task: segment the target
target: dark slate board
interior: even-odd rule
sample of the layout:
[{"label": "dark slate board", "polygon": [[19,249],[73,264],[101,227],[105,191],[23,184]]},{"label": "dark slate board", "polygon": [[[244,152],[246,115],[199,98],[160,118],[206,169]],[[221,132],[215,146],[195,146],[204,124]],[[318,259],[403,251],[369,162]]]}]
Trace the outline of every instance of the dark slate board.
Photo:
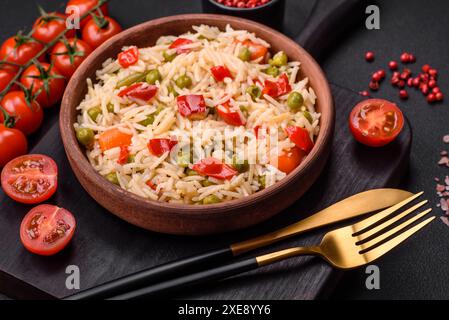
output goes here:
[{"label": "dark slate board", "polygon": [[[57,161],[60,172],[60,185],[57,193],[49,202],[66,208],[75,214],[78,224],[78,229],[70,246],[58,255],[51,257],[40,257],[27,252],[19,242],[18,227],[22,218],[30,208],[10,200],[0,191],[1,210],[0,219],[0,232],[4,249],[0,253],[0,291],[14,298],[44,298],[53,297],[62,298],[75,293],[65,288],[65,270],[68,265],[78,265],[81,275],[81,289],[86,289],[113,279],[156,265],[237,241],[278,228],[299,220],[345,197],[367,189],[396,185],[407,164],[412,135],[408,124],[397,141],[383,149],[371,149],[358,144],[351,138],[347,124],[347,117],[351,108],[362,98],[355,93],[337,86],[332,86],[336,108],[337,119],[333,150],[326,169],[310,191],[292,207],[265,223],[247,230],[231,234],[199,238],[167,236],[141,230],[120,220],[98,205],[81,187],[71,171],[62,146],[58,126],[54,125],[31,152],[47,154]],[[184,297],[191,298],[232,299],[312,299],[331,287],[337,273],[320,260],[307,258],[292,259],[224,282]],[[316,244],[325,230],[318,231],[296,238],[265,250],[299,245]]]}]

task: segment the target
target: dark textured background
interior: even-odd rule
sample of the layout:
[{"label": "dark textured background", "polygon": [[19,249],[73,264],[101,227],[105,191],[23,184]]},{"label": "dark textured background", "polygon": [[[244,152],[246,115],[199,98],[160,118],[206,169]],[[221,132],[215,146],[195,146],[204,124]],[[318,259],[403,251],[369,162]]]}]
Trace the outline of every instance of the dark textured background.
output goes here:
[{"label": "dark textured background", "polygon": [[[438,68],[441,75],[440,85],[449,100],[449,75],[447,61],[449,54],[449,20],[446,16],[449,12],[449,2],[445,0],[423,1],[385,0],[378,2],[381,8],[381,31],[368,31],[362,27],[356,28],[345,37],[339,40],[337,46],[329,52],[322,65],[330,81],[357,91],[364,89],[369,79],[369,74],[378,67],[382,67],[393,57],[398,57],[403,50],[415,53],[419,62],[411,68],[416,70],[420,64],[429,63]],[[379,263],[381,274],[381,291],[367,291],[364,284],[366,276],[362,270],[347,272],[331,298],[336,299],[401,299],[428,298],[449,299],[449,285],[445,282],[449,274],[449,229],[438,221],[408,243],[407,250],[396,250]],[[449,133],[449,103],[432,106],[427,105],[422,96],[413,92],[410,100],[404,103],[397,98],[397,92],[385,84],[378,95],[398,102],[411,121],[414,132],[414,138],[410,171],[403,183],[403,187],[411,191],[424,190],[432,203],[436,203],[433,177],[444,177],[449,171],[436,165],[439,153],[444,147],[442,136]],[[126,28],[153,18],[180,13],[200,12],[200,0],[130,0],[124,1],[112,0],[110,6],[112,15]],[[0,39],[3,40],[20,29],[27,29],[37,16],[36,3],[40,4],[47,9],[56,9],[62,7],[65,1],[43,0],[2,0],[0,15]],[[297,35],[313,4],[312,0],[288,0],[285,33],[292,37]],[[363,59],[363,55],[366,50],[374,50],[377,54],[376,62],[368,65]]]}]

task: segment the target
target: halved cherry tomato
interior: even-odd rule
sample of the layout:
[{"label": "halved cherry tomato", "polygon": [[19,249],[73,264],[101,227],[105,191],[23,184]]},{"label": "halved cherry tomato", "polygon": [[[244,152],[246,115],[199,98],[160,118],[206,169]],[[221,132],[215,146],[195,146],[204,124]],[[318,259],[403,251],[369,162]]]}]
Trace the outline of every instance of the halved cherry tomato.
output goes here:
[{"label": "halved cherry tomato", "polygon": [[365,145],[373,147],[381,147],[395,140],[402,130],[404,123],[404,117],[398,106],[386,100],[378,99],[369,99],[357,104],[350,114],[349,125],[352,133],[356,140]]},{"label": "halved cherry tomato", "polygon": [[[67,16],[63,14],[56,12],[49,13],[43,12],[41,16],[34,22],[33,28],[32,37],[37,40],[43,43],[49,43],[56,39],[66,28],[66,22]],[[75,31],[73,28],[72,30],[68,30],[65,34],[66,37],[70,38],[75,36]]]},{"label": "halved cherry tomato", "polygon": [[65,87],[65,80],[57,68],[47,63],[41,63],[37,65],[34,64],[28,67],[22,74],[20,81],[26,88],[32,90],[33,95],[40,91],[36,98],[37,102],[44,108],[52,106],[59,102],[63,95]]},{"label": "halved cherry tomato", "polygon": [[169,47],[169,49],[176,49],[176,53],[178,54],[187,53],[191,51],[191,49],[187,48],[185,48],[185,46],[190,44],[194,42],[193,41],[189,39],[181,38],[177,38]]},{"label": "halved cherry tomato", "polygon": [[[39,129],[42,123],[43,119],[43,111],[39,104],[34,100],[27,102],[27,97],[23,91],[11,91],[1,100],[0,104],[10,117],[14,118],[15,122],[14,124],[14,128],[19,130],[28,135],[34,132]],[[4,122],[4,116],[0,111],[0,123]]]},{"label": "halved cherry tomato", "polygon": [[21,203],[30,204],[40,203],[47,200],[56,192],[58,180],[58,171],[56,163],[48,156],[36,154],[31,154],[18,157],[10,161],[3,169],[1,175],[1,182],[4,192],[12,199]]},{"label": "halved cherry tomato", "polygon": [[223,81],[226,78],[231,78],[232,80],[232,75],[229,69],[225,66],[216,66],[211,68],[211,72],[217,82]]},{"label": "halved cherry tomato", "polygon": [[[74,13],[67,9],[72,6],[73,6],[77,7],[79,11],[79,15],[82,16],[86,14],[96,6],[98,5],[99,1],[100,0],[71,0],[67,3],[66,12],[68,14],[72,14]],[[92,18],[90,15],[82,19],[80,24],[81,28],[85,26]],[[106,2],[105,4],[100,7],[100,9],[105,17],[108,15],[108,7]]]},{"label": "halved cherry tomato", "polygon": [[314,145],[314,144],[307,130],[303,128],[295,126],[290,126],[286,128],[286,131],[291,141],[299,148],[308,154],[313,149]]},{"label": "halved cherry tomato", "polygon": [[218,114],[223,120],[226,123],[233,126],[241,126],[245,125],[246,121],[241,114],[241,113],[231,108],[231,107],[228,102],[227,103],[220,105],[219,104],[216,108]]},{"label": "halved cherry tomato", "polygon": [[250,50],[251,54],[251,60],[255,60],[262,57],[266,57],[266,56],[268,52],[268,48],[260,44],[253,42],[250,40],[246,40],[241,44],[246,47]]},{"label": "halved cherry tomato", "polygon": [[300,149],[296,147],[294,147],[289,151],[278,157],[278,169],[283,172],[287,174],[291,173],[293,171],[299,166],[306,155],[306,153]]},{"label": "halved cherry tomato", "polygon": [[229,180],[238,174],[238,171],[233,168],[233,167],[223,163],[219,160],[212,157],[210,157],[202,160],[191,168],[198,173],[203,176],[207,176],[223,180]]},{"label": "halved cherry tomato", "polygon": [[82,31],[82,39],[87,43],[94,49],[98,47],[107,40],[116,35],[120,33],[122,29],[118,22],[110,17],[101,17],[103,18],[98,18],[90,20],[85,26]]},{"label": "halved cherry tomato", "polygon": [[191,120],[199,120],[203,119],[207,116],[206,109],[206,104],[203,95],[186,95],[177,97],[177,104],[179,113],[184,117],[188,118]]},{"label": "halved cherry tomato", "polygon": [[66,41],[59,41],[54,47],[51,53],[51,60],[55,67],[58,69],[60,73],[68,79],[74,74],[76,70],[81,64],[92,52],[92,48],[85,42],[76,38],[70,38]]},{"label": "halved cherry tomato", "polygon": [[264,87],[262,92],[264,95],[266,94],[274,98],[284,95],[290,92],[292,89],[289,83],[289,80],[286,74],[284,72],[279,78],[277,82],[274,82],[269,80],[265,80]]},{"label": "halved cherry tomato", "polygon": [[119,158],[117,162],[119,164],[123,165],[127,163],[128,162],[129,154],[130,154],[128,146],[121,146],[120,149],[120,153]]},{"label": "halved cherry tomato", "polygon": [[131,100],[138,102],[146,103],[152,99],[156,94],[158,90],[158,87],[154,85],[151,85],[147,83],[139,82],[141,83],[136,83],[120,91],[118,94],[119,97],[125,97]]},{"label": "halved cherry tomato", "polygon": [[4,167],[8,162],[17,157],[26,154],[28,147],[27,140],[24,134],[19,130],[5,126],[4,124],[0,123],[0,168]]},{"label": "halved cherry tomato", "polygon": [[44,61],[45,57],[44,55],[37,57],[38,53],[43,49],[43,45],[33,39],[25,37],[21,34],[11,37],[4,42],[0,49],[0,60],[1,60],[20,65],[24,65],[30,61],[31,59],[36,58],[40,61]]},{"label": "halved cherry tomato", "polygon": [[150,152],[154,155],[158,157],[162,156],[164,153],[169,152],[177,145],[178,141],[174,139],[167,139],[161,138],[163,139],[151,139],[148,144],[148,148]]},{"label": "halved cherry tomato", "polygon": [[54,255],[64,249],[71,240],[74,234],[76,227],[76,221],[73,215],[66,209],[51,205],[44,204],[31,209],[23,219],[20,228],[20,238],[22,243],[27,250],[35,254],[46,256]]},{"label": "halved cherry tomato", "polygon": [[102,133],[99,137],[99,141],[100,147],[103,152],[110,149],[117,147],[127,146],[131,145],[132,137],[132,135],[121,132],[119,129],[115,128],[110,130],[109,130]]},{"label": "halved cherry tomato", "polygon": [[122,68],[127,68],[137,63],[139,58],[139,52],[137,47],[132,47],[118,54],[118,61]]}]

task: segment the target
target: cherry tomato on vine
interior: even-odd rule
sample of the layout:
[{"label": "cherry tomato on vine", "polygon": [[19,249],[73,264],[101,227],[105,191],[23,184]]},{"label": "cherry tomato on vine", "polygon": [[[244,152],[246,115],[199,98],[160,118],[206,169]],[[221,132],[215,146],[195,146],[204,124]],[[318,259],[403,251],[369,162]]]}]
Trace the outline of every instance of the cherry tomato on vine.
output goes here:
[{"label": "cherry tomato on vine", "polygon": [[17,157],[23,155],[27,153],[28,147],[27,140],[24,134],[19,130],[6,126],[2,123],[0,123],[0,168],[4,167],[8,162]]},{"label": "cherry tomato on vine", "polygon": [[[79,11],[79,15],[82,16],[99,4],[99,0],[70,0],[67,4],[66,11],[67,14],[72,13],[74,13],[68,8],[73,6],[78,7]],[[100,7],[101,11],[104,16],[108,16],[108,7],[106,3]],[[93,18],[90,16],[87,17],[81,20],[80,26],[83,27]]]},{"label": "cherry tomato on vine", "polygon": [[[39,64],[34,64],[28,67],[22,74],[20,81],[27,89],[32,90],[33,95],[37,94],[36,99],[39,104],[44,108],[46,108],[55,105],[62,97],[65,87],[65,80],[57,68],[47,63],[41,63]],[[36,93],[40,90],[39,94]]]},{"label": "cherry tomato on vine", "polygon": [[[12,91],[4,96],[0,103],[1,106],[14,121],[13,125],[15,129],[22,131],[25,135],[29,135],[39,129],[43,120],[43,111],[39,104],[35,101],[27,94],[22,91]],[[4,114],[0,112],[0,122],[4,122]]]},{"label": "cherry tomato on vine", "polygon": [[88,56],[92,52],[92,48],[88,44],[83,41],[76,38],[72,38],[70,39],[61,41],[56,44],[53,49],[51,53],[51,60],[54,65],[60,73],[68,79],[70,78],[79,66]]},{"label": "cherry tomato on vine", "polygon": [[38,255],[47,256],[53,255],[59,252],[65,248],[71,240],[74,234],[76,227],[76,221],[72,213],[63,208],[51,205],[44,204],[31,209],[23,219],[20,228],[20,238],[22,243],[27,250]]},{"label": "cherry tomato on vine", "polygon": [[[41,16],[35,22],[33,26],[33,30],[32,37],[37,40],[43,43],[49,43],[56,39],[66,28],[66,20],[67,16],[63,14],[55,12],[47,13],[41,9]],[[75,30],[73,29],[67,31],[65,35],[67,37],[75,37]]]},{"label": "cherry tomato on vine", "polygon": [[98,47],[107,40],[116,35],[120,33],[122,30],[121,26],[119,25],[117,21],[109,17],[96,17],[87,22],[82,31],[82,39],[94,49]]},{"label": "cherry tomato on vine", "polygon": [[404,117],[398,106],[386,100],[380,99],[368,99],[357,104],[352,111],[349,118],[349,125],[354,138],[359,142],[368,146],[375,147],[381,147],[395,140],[402,130],[404,123]]},{"label": "cherry tomato on vine", "polygon": [[38,53],[43,49],[43,45],[38,42],[34,39],[18,34],[18,35],[8,38],[2,45],[0,49],[0,60],[2,60],[19,65],[24,65],[32,59],[36,58],[40,61],[44,61],[45,57],[44,55],[37,57]]},{"label": "cherry tomato on vine", "polygon": [[0,92],[2,92],[8,85],[12,80],[15,77],[16,73],[15,69],[10,67],[6,65],[5,65],[1,67],[0,68]]}]

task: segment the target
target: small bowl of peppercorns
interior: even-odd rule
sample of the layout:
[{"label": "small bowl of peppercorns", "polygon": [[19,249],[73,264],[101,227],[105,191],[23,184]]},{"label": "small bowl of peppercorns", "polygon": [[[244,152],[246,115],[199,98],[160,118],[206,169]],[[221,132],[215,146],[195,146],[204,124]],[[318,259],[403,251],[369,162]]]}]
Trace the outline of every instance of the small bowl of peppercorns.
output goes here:
[{"label": "small bowl of peppercorns", "polygon": [[235,16],[252,20],[262,23],[278,30],[282,30],[285,11],[285,0],[202,0],[203,6],[203,11],[206,13],[222,14]]}]

